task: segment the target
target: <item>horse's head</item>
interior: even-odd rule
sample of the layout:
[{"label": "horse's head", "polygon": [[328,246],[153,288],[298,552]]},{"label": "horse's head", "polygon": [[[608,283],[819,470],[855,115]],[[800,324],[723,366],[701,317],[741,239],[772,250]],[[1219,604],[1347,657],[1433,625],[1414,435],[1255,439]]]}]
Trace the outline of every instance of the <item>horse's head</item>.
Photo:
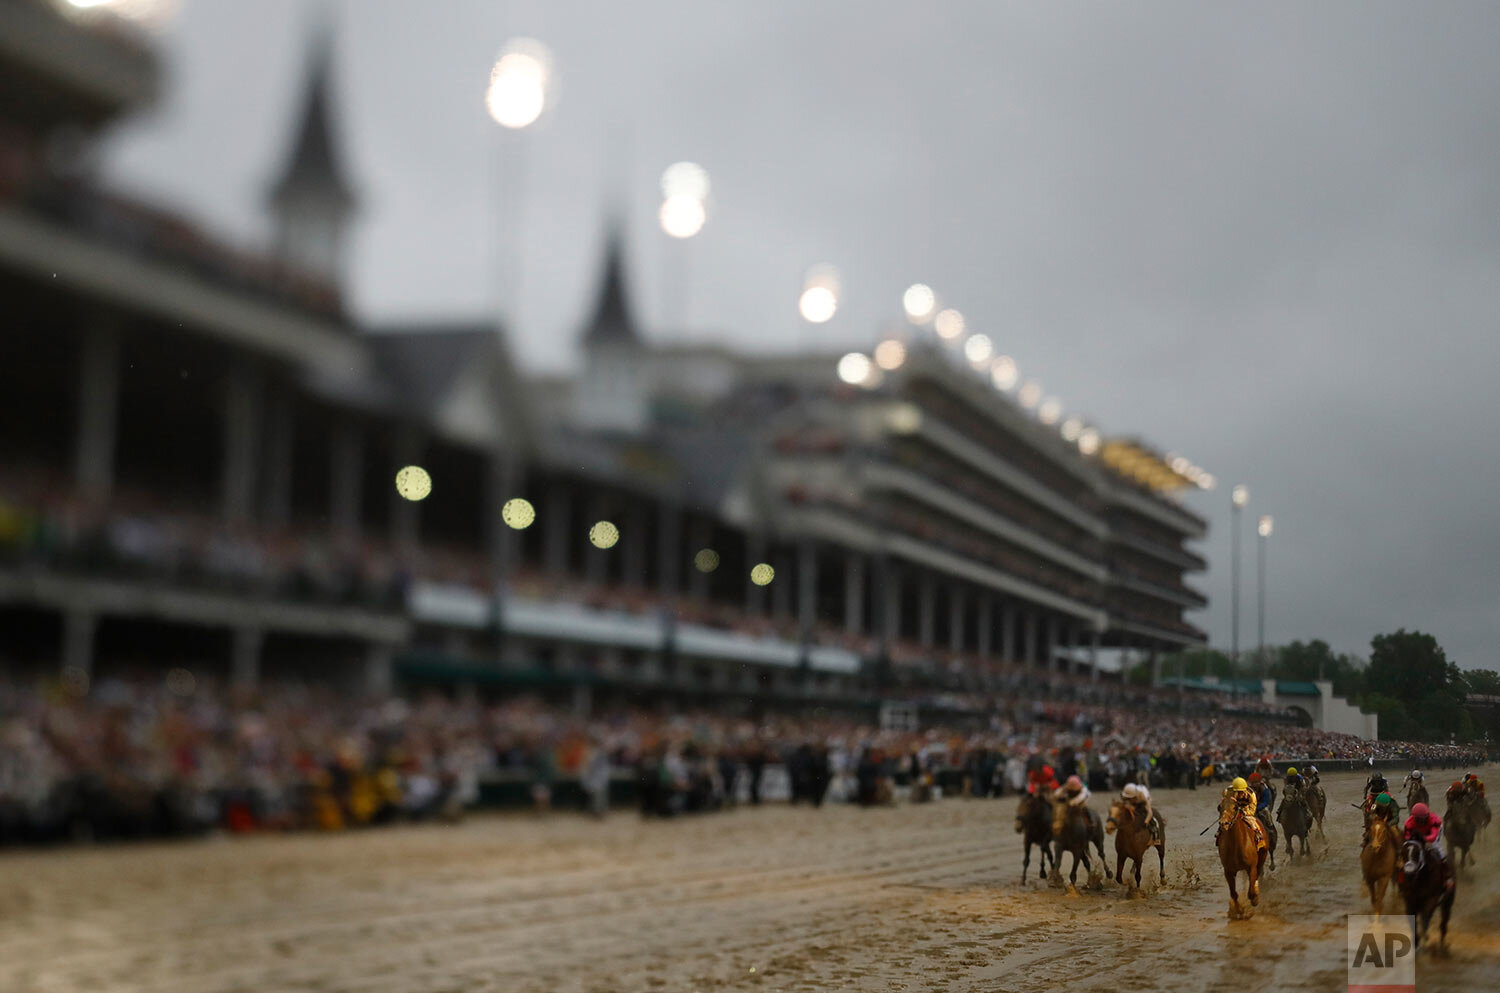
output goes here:
[{"label": "horse's head", "polygon": [[1024,794],[1020,799],[1015,820],[1015,833],[1022,833],[1029,818],[1033,816],[1035,806],[1038,801],[1034,794]]},{"label": "horse's head", "polygon": [[1423,870],[1426,861],[1424,845],[1415,840],[1406,840],[1402,846],[1403,872],[1408,879],[1413,879]]},{"label": "horse's head", "polygon": [[1122,800],[1116,799],[1111,803],[1105,826],[1105,832],[1113,834],[1118,825],[1131,821],[1134,815],[1133,809]]}]

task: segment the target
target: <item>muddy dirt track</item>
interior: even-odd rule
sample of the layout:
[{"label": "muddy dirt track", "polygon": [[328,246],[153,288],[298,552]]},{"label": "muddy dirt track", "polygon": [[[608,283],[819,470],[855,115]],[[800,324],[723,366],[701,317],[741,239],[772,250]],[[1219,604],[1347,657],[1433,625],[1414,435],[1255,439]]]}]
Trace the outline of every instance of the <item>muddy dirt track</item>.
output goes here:
[{"label": "muddy dirt track", "polygon": [[[1162,792],[1158,804],[1170,819],[1166,885],[1157,886],[1153,859],[1143,895],[1131,899],[1112,881],[1072,896],[1044,884],[1021,887],[1014,800],[958,800],[881,810],[764,808],[650,824],[623,812],[600,824],[569,815],[476,817],[458,827],[397,828],[336,836],[265,837],[0,854],[0,992],[195,993],[322,991],[329,993],[728,991],[1337,990],[1345,989],[1345,913],[1364,913],[1358,873],[1358,777],[1330,776],[1327,842],[1314,838],[1314,857],[1291,864],[1281,855],[1252,920],[1231,922],[1211,834],[1196,836],[1213,817],[1214,792]],[[1418,990],[1500,990],[1500,846],[1493,829],[1475,848],[1479,865],[1461,878],[1447,958],[1420,960]]]}]

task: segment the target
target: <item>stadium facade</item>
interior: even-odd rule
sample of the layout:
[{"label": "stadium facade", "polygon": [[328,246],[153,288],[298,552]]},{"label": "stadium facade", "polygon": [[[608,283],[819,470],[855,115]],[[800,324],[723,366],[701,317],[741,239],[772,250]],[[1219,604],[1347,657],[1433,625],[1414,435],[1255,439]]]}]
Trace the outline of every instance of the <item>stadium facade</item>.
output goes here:
[{"label": "stadium facade", "polygon": [[[0,286],[9,305],[0,345],[0,616],[11,666],[63,666],[74,675],[167,659],[213,668],[248,684],[269,673],[321,673],[379,688],[415,679],[569,687],[581,700],[600,687],[677,699],[721,696],[793,703],[878,698],[896,686],[983,690],[1015,664],[1101,676],[1100,648],[1127,648],[1154,656],[1205,641],[1182,615],[1207,603],[1183,578],[1207,566],[1189,546],[1207,526],[1170,494],[1191,481],[1144,443],[1107,437],[1086,454],[975,371],[941,340],[905,340],[899,365],[854,386],[837,377],[837,355],[767,355],[651,343],[633,317],[626,250],[617,226],[606,226],[596,300],[581,334],[582,372],[569,382],[524,378],[496,323],[358,328],[341,297],[346,232],[358,203],[342,167],[327,39],[316,44],[285,167],[267,196],[277,235],[269,256],[228,248],[171,213],[103,190],[84,165],[103,128],[151,103],[161,83],[151,49],[107,21],[75,21],[44,0],[6,0],[0,13]],[[425,501],[403,500],[391,481],[404,465],[424,466],[434,483]],[[508,527],[502,507],[519,496],[536,509],[529,528]],[[594,521],[616,524],[619,544],[601,550],[587,539]]]}]

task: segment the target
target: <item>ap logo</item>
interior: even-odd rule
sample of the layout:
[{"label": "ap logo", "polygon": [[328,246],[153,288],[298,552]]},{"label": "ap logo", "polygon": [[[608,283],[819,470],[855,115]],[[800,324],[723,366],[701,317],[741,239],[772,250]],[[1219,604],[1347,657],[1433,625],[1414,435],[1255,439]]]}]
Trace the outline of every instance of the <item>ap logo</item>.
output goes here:
[{"label": "ap logo", "polygon": [[1349,915],[1348,921],[1347,947],[1348,951],[1348,993],[1415,993],[1416,952],[1412,937],[1413,918],[1407,917],[1381,917]]}]

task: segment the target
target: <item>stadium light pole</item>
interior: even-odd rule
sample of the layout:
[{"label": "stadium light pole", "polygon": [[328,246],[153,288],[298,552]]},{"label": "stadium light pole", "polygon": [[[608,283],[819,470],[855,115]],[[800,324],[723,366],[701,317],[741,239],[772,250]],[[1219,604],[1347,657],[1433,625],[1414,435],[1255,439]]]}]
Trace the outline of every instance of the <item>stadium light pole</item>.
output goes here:
[{"label": "stadium light pole", "polygon": [[1273,531],[1273,518],[1269,515],[1264,515],[1259,518],[1257,529],[1258,535],[1258,651],[1260,663],[1261,679],[1268,677],[1268,657],[1266,653],[1265,630],[1266,560],[1268,540]]},{"label": "stadium light pole", "polygon": [[[484,100],[489,115],[501,128],[502,134],[523,131],[535,123],[547,108],[553,80],[552,59],[548,48],[536,39],[516,38],[505,44],[492,68]],[[525,202],[523,191],[526,179],[526,163],[523,146],[510,148],[502,141],[499,156],[500,249],[497,275],[502,317],[507,310],[513,322],[519,320],[520,271],[524,254],[522,215]],[[510,222],[509,238],[504,230],[506,221]]]},{"label": "stadium light pole", "polygon": [[1249,491],[1247,486],[1241,484],[1234,487],[1231,494],[1232,513],[1231,522],[1231,657],[1232,678],[1238,679],[1239,664],[1240,538],[1240,516],[1249,499]]}]

